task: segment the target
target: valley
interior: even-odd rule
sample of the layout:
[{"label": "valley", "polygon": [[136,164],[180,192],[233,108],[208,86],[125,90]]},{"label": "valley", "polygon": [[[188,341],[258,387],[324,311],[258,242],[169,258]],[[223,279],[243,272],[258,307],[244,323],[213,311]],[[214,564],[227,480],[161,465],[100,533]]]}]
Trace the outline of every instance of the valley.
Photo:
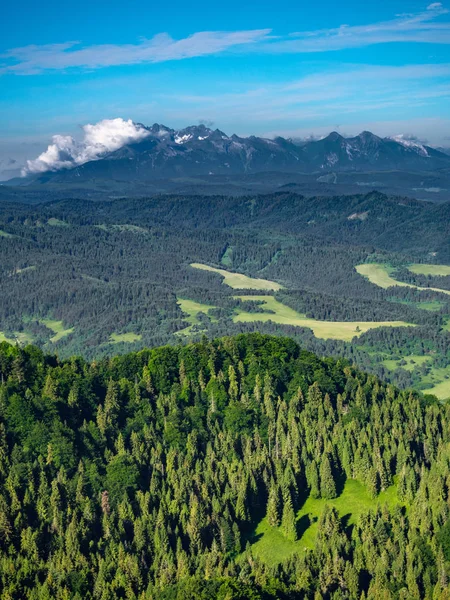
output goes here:
[{"label": "valley", "polygon": [[[256,331],[289,336],[318,354],[350,358],[362,367],[404,388],[413,386],[443,399],[450,395],[447,378],[450,374],[450,314],[446,236],[440,230],[447,208],[375,194],[311,199],[290,193],[234,198],[159,197],[148,201],[123,199],[104,203],[70,200],[31,207],[18,204],[0,209],[0,229],[9,235],[0,238],[0,278],[4,301],[0,311],[1,338],[23,345],[33,342],[61,356],[80,355],[93,358],[164,344],[175,345],[206,337]],[[401,222],[406,232],[403,241],[380,231],[397,230]],[[411,233],[411,227],[417,228],[419,219],[428,222],[427,231]],[[434,264],[430,260],[428,235],[433,240]],[[365,220],[348,218],[365,213]]]},{"label": "valley", "polygon": [[450,600],[450,5],[446,2],[226,2],[82,2],[7,3],[1,10],[0,93],[0,600]]}]

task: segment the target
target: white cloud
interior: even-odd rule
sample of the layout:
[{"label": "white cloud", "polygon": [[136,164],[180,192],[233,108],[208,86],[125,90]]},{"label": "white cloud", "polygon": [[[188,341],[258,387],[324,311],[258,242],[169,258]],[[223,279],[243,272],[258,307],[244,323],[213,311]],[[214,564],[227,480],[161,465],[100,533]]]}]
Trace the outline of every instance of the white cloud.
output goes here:
[{"label": "white cloud", "polygon": [[12,49],[0,56],[3,61],[0,65],[0,73],[34,74],[49,70],[57,70],[73,68],[85,68],[94,69],[111,66],[162,62],[215,54],[231,48],[266,41],[271,29],[260,29],[229,32],[219,31],[198,32],[182,40],[175,40],[165,33],[159,34],[150,39],[143,39],[139,44],[125,44],[121,45],[107,44],[79,47],[80,43],[75,41],[62,44],[34,45]]},{"label": "white cloud", "polygon": [[99,159],[107,153],[116,150],[129,143],[140,141],[150,134],[143,126],[134,123],[130,120],[126,121],[120,118],[103,120],[95,124],[88,124],[83,126],[84,136],[81,142],[76,141],[72,136],[55,135],[52,139],[52,144],[34,160],[28,160],[22,172],[23,176],[35,173],[42,173],[48,171],[55,171],[67,168],[72,168],[90,161]]}]

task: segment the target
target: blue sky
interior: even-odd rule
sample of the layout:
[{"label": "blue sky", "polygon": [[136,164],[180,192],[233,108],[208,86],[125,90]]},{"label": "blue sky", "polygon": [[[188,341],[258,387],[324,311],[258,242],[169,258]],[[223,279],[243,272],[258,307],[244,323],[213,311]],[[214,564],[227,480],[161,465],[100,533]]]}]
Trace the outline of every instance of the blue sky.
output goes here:
[{"label": "blue sky", "polygon": [[277,0],[210,2],[144,2],[136,0],[65,3],[50,0],[45,3],[25,2],[3,6],[0,27],[0,158],[11,155],[30,157],[47,144],[53,134],[77,134],[81,125],[119,116],[148,124],[158,121],[175,128],[204,121],[229,133],[303,136],[320,135],[335,128],[348,135],[368,128],[381,135],[411,134],[435,144],[450,144],[450,4],[415,0],[331,1],[312,2]]}]

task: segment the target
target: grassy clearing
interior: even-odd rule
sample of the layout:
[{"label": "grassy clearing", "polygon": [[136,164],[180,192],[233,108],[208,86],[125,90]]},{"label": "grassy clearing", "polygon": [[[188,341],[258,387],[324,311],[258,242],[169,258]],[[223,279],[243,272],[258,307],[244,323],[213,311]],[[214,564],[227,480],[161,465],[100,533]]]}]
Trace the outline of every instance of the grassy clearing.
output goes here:
[{"label": "grassy clearing", "polygon": [[432,301],[428,302],[419,302],[413,303],[415,307],[424,310],[431,311],[436,312],[434,311],[439,311],[445,304],[445,303],[437,301]]},{"label": "grassy clearing", "polygon": [[434,395],[441,400],[445,400],[450,399],[450,379],[439,382],[432,387],[422,390],[424,394],[425,393],[433,394]]},{"label": "grassy clearing", "polygon": [[4,332],[0,331],[0,342],[7,342],[13,345],[17,343],[22,346],[32,343],[33,339],[31,335],[25,332],[13,332],[12,336],[8,337]]},{"label": "grassy clearing", "polygon": [[383,363],[389,370],[394,371],[400,368],[404,369],[408,371],[412,371],[416,366],[420,366],[427,362],[431,361],[431,357],[429,356],[410,355],[410,356],[401,357],[406,361],[407,364],[403,366],[399,365],[400,360],[388,359],[383,360]]},{"label": "grassy clearing", "polygon": [[387,504],[391,506],[402,503],[396,497],[396,486],[393,485],[383,492],[375,499],[371,498],[365,486],[356,480],[347,480],[340,496],[332,500],[314,499],[309,496],[297,515],[297,525],[300,538],[294,542],[287,540],[284,536],[280,528],[272,528],[267,522],[265,518],[259,523],[255,531],[256,540],[251,547],[253,555],[270,565],[275,565],[286,559],[294,553],[304,553],[306,549],[313,549],[317,532],[318,522],[327,504],[336,508],[341,518],[345,518],[346,526],[356,523],[360,515],[373,509],[378,505]]},{"label": "grassy clearing", "polygon": [[411,302],[407,300],[401,300],[393,297],[388,299],[390,302],[402,304],[424,310],[435,312],[441,310],[442,307],[446,305],[446,302],[438,301],[439,300],[434,301],[420,302]]},{"label": "grassy clearing", "polygon": [[249,313],[244,311],[240,311],[232,318],[236,322],[265,322],[270,321],[285,325],[290,325],[309,328],[313,330],[315,336],[322,339],[335,339],[349,341],[371,329],[381,327],[392,327],[415,326],[402,321],[378,322],[341,322],[321,321],[314,319],[307,318],[304,314],[299,313],[270,296],[235,296],[235,298],[245,301],[259,301],[263,303],[264,307],[274,312],[272,313]]},{"label": "grassy clearing", "polygon": [[[178,298],[177,302],[180,307],[182,311],[185,315],[184,320],[191,324],[188,327],[182,330],[177,332],[177,335],[190,335],[193,325],[199,325],[200,323],[198,317],[199,313],[208,314],[210,310],[216,308],[215,306],[203,304],[189,299],[182,298]],[[213,322],[217,319],[212,319]]]},{"label": "grassy clearing", "polygon": [[64,221],[57,218],[49,218],[47,222],[48,225],[56,227],[70,227],[70,224]]},{"label": "grassy clearing", "polygon": [[19,274],[31,271],[36,270],[36,266],[27,266],[29,267],[19,268],[15,269],[14,274]]},{"label": "grassy clearing", "polygon": [[370,264],[365,264],[357,265],[355,268],[359,274],[368,279],[372,283],[385,289],[396,286],[413,288],[421,291],[425,290],[439,292],[450,296],[450,291],[438,288],[430,287],[425,288],[402,282],[396,280],[389,274],[393,271],[388,265],[372,263]]},{"label": "grassy clearing", "polygon": [[2,230],[0,230],[0,237],[8,238],[12,238],[15,237],[14,235]]},{"label": "grassy clearing", "polygon": [[266,290],[277,291],[283,288],[281,285],[275,282],[263,279],[252,278],[242,274],[230,272],[222,269],[215,268],[199,263],[192,263],[190,266],[197,269],[204,270],[217,273],[223,277],[224,279],[223,283],[235,289],[243,289]]},{"label": "grassy clearing", "polygon": [[450,398],[450,367],[442,368],[433,367],[428,375],[422,378],[421,382],[425,387],[422,389],[423,393],[428,393],[436,395],[440,400],[445,400]]},{"label": "grassy clearing", "polygon": [[50,342],[55,343],[72,333],[74,330],[74,328],[64,328],[64,325],[62,321],[55,320],[51,319],[40,319],[40,322],[56,334],[50,338]]},{"label": "grassy clearing", "polygon": [[450,276],[450,266],[446,265],[419,264],[413,264],[407,268],[412,272],[416,274],[428,275],[433,276]]},{"label": "grassy clearing", "polygon": [[392,270],[388,265],[371,263],[372,264],[362,264],[355,267],[357,272],[364,277],[366,277],[372,283],[385,289],[396,286],[417,288],[416,286],[401,282],[394,279],[390,274]]},{"label": "grassy clearing", "polygon": [[114,344],[125,342],[126,343],[133,343],[142,340],[142,335],[131,332],[119,334],[115,333],[111,334],[109,339],[109,343]]}]

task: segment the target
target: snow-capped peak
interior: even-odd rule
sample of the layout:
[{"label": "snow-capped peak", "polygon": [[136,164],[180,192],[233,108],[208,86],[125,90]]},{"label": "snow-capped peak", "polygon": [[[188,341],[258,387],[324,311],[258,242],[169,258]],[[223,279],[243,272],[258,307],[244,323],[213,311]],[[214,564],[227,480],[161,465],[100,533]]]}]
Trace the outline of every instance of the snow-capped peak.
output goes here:
[{"label": "snow-capped peak", "polygon": [[189,141],[193,138],[192,134],[186,134],[184,135],[176,135],[174,139],[175,143],[178,144],[183,144]]},{"label": "snow-capped peak", "polygon": [[415,140],[410,138],[404,134],[401,134],[388,138],[393,140],[407,148],[409,148],[415,151],[422,156],[429,157],[429,153],[424,145]]}]

